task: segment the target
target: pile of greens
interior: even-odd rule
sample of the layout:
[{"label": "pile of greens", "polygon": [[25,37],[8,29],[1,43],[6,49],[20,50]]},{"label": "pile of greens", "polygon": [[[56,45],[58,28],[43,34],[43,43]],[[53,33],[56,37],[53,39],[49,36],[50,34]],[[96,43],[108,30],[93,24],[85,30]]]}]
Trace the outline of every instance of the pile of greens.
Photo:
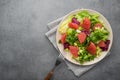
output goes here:
[{"label": "pile of greens", "polygon": [[[71,45],[73,46],[77,46],[79,47],[79,51],[78,53],[79,57],[76,58],[72,57],[77,61],[81,63],[81,64],[87,61],[95,60],[93,59],[98,56],[99,56],[102,50],[101,51],[100,47],[97,46],[97,50],[96,55],[91,55],[86,49],[86,48],[89,44],[91,41],[97,45],[101,40],[106,41],[108,38],[109,34],[108,30],[104,27],[104,25],[101,20],[99,19],[99,15],[97,14],[93,14],[87,13],[89,12],[85,10],[85,11],[80,12],[74,15],[68,19],[70,23],[70,21],[74,16],[81,24],[83,20],[83,19],[87,17],[88,18],[90,19],[91,23],[90,29],[90,33],[87,37],[84,43],[82,44],[81,45],[77,37],[77,36],[83,29],[80,25],[78,31],[74,29],[68,27],[64,30],[67,30],[63,32],[66,32],[67,33],[66,42],[67,42]],[[93,30],[93,26],[94,27],[96,23],[100,23],[103,24],[103,27],[102,28],[98,28],[95,30]],[[60,30],[63,31],[62,29]]]}]

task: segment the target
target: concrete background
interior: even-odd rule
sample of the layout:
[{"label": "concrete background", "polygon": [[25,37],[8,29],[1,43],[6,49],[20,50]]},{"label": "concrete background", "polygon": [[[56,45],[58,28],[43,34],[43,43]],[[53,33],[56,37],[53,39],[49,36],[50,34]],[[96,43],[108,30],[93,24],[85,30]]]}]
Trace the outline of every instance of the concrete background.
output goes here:
[{"label": "concrete background", "polygon": [[46,75],[48,72],[53,66],[58,55],[58,53],[51,44],[45,36],[44,34],[48,31],[46,24],[51,21],[63,16],[73,10],[79,8],[88,8],[93,9],[100,12],[101,13],[107,18],[111,25],[113,30],[114,36],[114,40],[113,45],[111,51],[111,55],[102,61],[95,67],[91,70],[80,77],[79,78],[74,76],[72,72],[68,70],[66,65],[67,64],[63,63],[58,67],[57,67],[55,71],[55,75],[53,76],[54,80],[120,80],[120,45],[120,35],[119,37],[120,31],[120,0],[0,0],[0,80],[43,80]]}]

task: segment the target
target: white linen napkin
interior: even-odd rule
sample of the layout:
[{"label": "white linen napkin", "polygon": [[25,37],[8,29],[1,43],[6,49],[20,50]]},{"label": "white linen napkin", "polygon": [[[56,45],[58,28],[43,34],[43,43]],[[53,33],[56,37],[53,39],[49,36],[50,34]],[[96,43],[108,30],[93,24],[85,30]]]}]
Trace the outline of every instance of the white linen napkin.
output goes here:
[{"label": "white linen napkin", "polygon": [[[59,51],[57,47],[56,40],[55,36],[56,38],[56,32],[58,25],[60,22],[64,17],[62,17],[60,18],[49,23],[48,23],[47,27],[49,28],[49,31],[45,34],[49,40],[58,51]],[[64,58],[63,56],[59,55],[59,57],[63,58],[68,67],[68,69],[72,71],[75,75],[79,77],[80,76],[84,73],[86,72],[95,66],[97,64],[93,64],[88,66],[81,66],[73,64],[65,59]]]}]

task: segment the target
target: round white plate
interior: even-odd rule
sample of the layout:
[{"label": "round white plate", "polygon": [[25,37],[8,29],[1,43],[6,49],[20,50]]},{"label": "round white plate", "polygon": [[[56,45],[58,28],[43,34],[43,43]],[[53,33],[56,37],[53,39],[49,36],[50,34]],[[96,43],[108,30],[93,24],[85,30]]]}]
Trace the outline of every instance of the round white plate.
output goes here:
[{"label": "round white plate", "polygon": [[[102,60],[108,53],[109,52],[112,45],[113,39],[113,33],[110,25],[106,18],[101,14],[98,12],[94,10],[88,9],[78,9],[74,11],[73,11],[66,15],[60,23],[57,29],[56,36],[56,41],[58,48],[59,49],[61,53],[64,57],[65,58],[69,61],[75,64],[80,65],[89,65],[94,64]],[[67,19],[69,15],[73,15],[81,11],[84,11],[82,10],[87,10],[88,12],[92,14],[95,13],[99,14],[99,16],[100,14],[99,19],[102,20],[106,28],[110,33],[109,34],[109,38],[108,38],[110,41],[109,47],[107,51],[102,52],[101,55],[93,60],[88,62],[83,62],[85,63],[81,64],[73,59],[72,60],[72,56],[71,53],[67,52],[64,51],[63,45],[58,43],[59,39],[60,41],[61,35],[58,30],[59,30],[59,28],[62,22]]]}]

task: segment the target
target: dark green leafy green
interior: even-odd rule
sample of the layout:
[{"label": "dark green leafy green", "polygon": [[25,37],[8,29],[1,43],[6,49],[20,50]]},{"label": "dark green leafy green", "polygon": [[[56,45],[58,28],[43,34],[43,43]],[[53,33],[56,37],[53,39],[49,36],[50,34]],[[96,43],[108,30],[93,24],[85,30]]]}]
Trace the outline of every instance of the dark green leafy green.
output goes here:
[{"label": "dark green leafy green", "polygon": [[87,46],[89,45],[90,41],[90,37],[88,36],[85,41],[82,45],[86,47]]},{"label": "dark green leafy green", "polygon": [[108,39],[109,32],[105,29],[104,28],[100,29],[99,28],[97,29],[93,32],[92,32],[90,36],[90,40],[92,41],[96,44],[101,40],[105,41],[106,40]]},{"label": "dark green leafy green", "polygon": [[98,14],[93,14],[91,15],[90,16],[91,26],[92,28],[95,24],[100,22],[99,18],[98,20],[99,16]]},{"label": "dark green leafy green", "polygon": [[67,31],[67,35],[66,40],[70,45],[74,45],[74,42],[78,40],[77,35],[76,36],[77,32],[73,29],[68,29]]}]

